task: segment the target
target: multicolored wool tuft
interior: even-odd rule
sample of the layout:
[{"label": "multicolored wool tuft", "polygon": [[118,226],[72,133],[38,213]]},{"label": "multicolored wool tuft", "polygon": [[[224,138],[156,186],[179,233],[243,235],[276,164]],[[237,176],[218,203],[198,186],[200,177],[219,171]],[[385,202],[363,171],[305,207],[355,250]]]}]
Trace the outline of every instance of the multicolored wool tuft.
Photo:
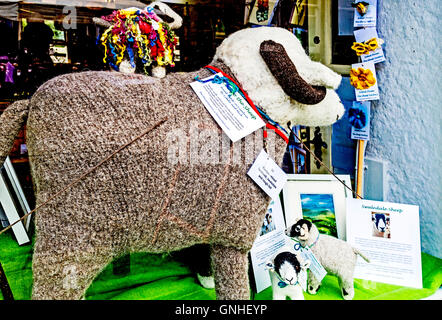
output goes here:
[{"label": "multicolored wool tuft", "polygon": [[118,71],[120,63],[126,58],[134,68],[135,67],[136,59],[140,59],[146,74],[148,74],[147,68],[153,64],[159,66],[163,66],[167,65],[174,66],[174,50],[178,41],[174,32],[167,23],[161,22],[151,7],[146,7],[146,10],[130,9],[125,9],[114,11],[111,15],[100,18],[113,24],[102,34],[100,41],[104,49],[104,56],[103,61]]}]

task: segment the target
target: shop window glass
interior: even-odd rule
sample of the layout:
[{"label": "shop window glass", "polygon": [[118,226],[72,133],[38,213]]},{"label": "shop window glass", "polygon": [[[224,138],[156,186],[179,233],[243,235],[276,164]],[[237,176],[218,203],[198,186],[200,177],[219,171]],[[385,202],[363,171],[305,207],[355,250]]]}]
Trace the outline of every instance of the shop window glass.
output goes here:
[{"label": "shop window glass", "polygon": [[323,63],[338,72],[344,75],[348,75],[351,63],[357,63],[358,59],[355,53],[351,50],[351,46],[354,40],[353,31],[353,9],[350,4],[354,1],[348,0],[309,0],[307,5],[308,9],[308,51],[312,59]]}]

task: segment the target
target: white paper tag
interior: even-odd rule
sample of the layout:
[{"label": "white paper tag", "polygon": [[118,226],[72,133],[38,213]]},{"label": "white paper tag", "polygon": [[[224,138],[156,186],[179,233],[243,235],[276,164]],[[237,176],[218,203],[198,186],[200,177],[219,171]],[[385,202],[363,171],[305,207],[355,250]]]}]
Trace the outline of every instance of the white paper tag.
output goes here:
[{"label": "white paper tag", "polygon": [[362,1],[355,1],[356,3],[361,2],[365,2],[369,4],[365,6],[367,10],[364,14],[359,13],[357,9],[355,7],[354,12],[354,27],[376,27],[377,4],[377,0],[366,0]]},{"label": "white paper tag", "polygon": [[296,252],[301,254],[301,256],[304,261],[309,260],[310,262],[309,270],[313,273],[316,279],[320,282],[324,278],[327,273],[327,272],[320,263],[317,259],[309,247],[303,247],[297,242],[293,241],[294,243],[293,247]]},{"label": "white paper tag", "polygon": [[307,270],[301,270],[300,273],[298,281],[301,286],[301,287],[304,292],[307,292],[307,281],[308,277],[307,274]]},{"label": "white paper tag", "polygon": [[385,61],[385,57],[381,46],[379,43],[380,42],[376,28],[362,28],[364,29],[355,30],[354,33],[355,38],[356,42],[358,42],[362,43],[374,38],[378,40],[379,48],[373,51],[371,51],[367,54],[361,55],[361,58],[362,62],[368,62],[370,61],[374,63],[377,63]]},{"label": "white paper tag", "polygon": [[376,74],[375,66],[373,62],[367,62],[365,63],[352,64],[352,69],[359,73],[363,72],[364,73],[368,72],[369,76],[362,74],[358,77],[362,85],[370,85],[363,89],[359,89],[355,88],[356,101],[379,100],[379,92]]},{"label": "white paper tag", "polygon": [[284,186],[287,180],[287,175],[263,149],[260,153],[252,165],[247,173],[261,188],[265,192],[269,195],[272,199],[278,197],[280,192]]},{"label": "white paper tag", "polygon": [[211,115],[230,139],[235,142],[264,126],[264,122],[248,103],[246,99],[239,93],[232,94],[225,83],[215,83],[211,81],[207,81],[212,79],[216,77],[223,77],[222,73],[218,73],[201,81],[206,81],[208,82],[202,82],[196,81],[191,83],[190,85]]},{"label": "white paper tag", "polygon": [[362,140],[369,140],[370,134],[370,101],[358,102],[354,101],[352,106],[349,111],[349,120],[352,126],[351,131],[351,139]]}]

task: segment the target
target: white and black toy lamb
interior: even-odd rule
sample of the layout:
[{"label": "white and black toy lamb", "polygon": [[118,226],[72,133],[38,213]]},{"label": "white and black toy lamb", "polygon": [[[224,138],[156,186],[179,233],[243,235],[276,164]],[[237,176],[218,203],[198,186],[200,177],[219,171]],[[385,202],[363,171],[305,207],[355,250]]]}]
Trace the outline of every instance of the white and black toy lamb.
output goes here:
[{"label": "white and black toy lamb", "polygon": [[306,281],[306,272],[310,264],[310,260],[303,260],[292,250],[288,247],[285,247],[279,251],[271,261],[267,263],[272,284],[273,300],[286,300],[286,296],[293,300],[304,300],[303,289],[303,285]]},{"label": "white and black toy lamb", "polygon": [[[356,249],[351,246],[347,242],[325,234],[320,234],[316,226],[308,220],[304,219],[300,219],[286,230],[286,235],[290,237],[295,241],[298,241],[302,248],[310,248],[318,261],[328,273],[337,276],[342,295],[345,300],[352,300],[354,296],[353,274],[357,259],[358,254],[366,261],[370,261]],[[309,271],[307,291],[311,294],[316,294],[320,287],[321,281],[318,280],[312,272]]]}]

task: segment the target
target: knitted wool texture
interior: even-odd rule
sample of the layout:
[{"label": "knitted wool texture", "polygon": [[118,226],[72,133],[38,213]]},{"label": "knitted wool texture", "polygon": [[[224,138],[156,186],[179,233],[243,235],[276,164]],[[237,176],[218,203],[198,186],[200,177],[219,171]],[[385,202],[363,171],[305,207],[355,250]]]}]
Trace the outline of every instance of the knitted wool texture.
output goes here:
[{"label": "knitted wool texture", "polygon": [[1,115],[0,130],[0,166],[3,165],[6,158],[9,153],[14,141],[27,117],[28,113],[28,100],[22,100],[14,103],[13,106],[8,107]]},{"label": "knitted wool texture", "polygon": [[[234,145],[222,132],[189,86],[196,76],[207,77],[212,74],[206,69],[191,73],[170,75],[161,80],[138,75],[104,72],[89,72],[64,75],[51,80],[42,86],[31,99],[27,130],[27,141],[37,206],[145,129],[166,118],[168,121],[118,154],[68,191],[38,210],[35,216],[36,234],[33,262],[34,283],[33,299],[80,298],[95,276],[114,258],[132,251],[162,252],[180,249],[198,243],[211,243],[240,253],[238,259],[232,253],[215,256],[215,277],[220,266],[241,270],[218,274],[228,281],[217,281],[217,286],[230,288],[220,292],[221,297],[242,298],[248,297],[246,253],[251,247],[260,227],[269,199],[246,174],[251,163],[262,148],[262,130]],[[170,149],[174,144],[174,138],[185,139],[185,146],[195,146],[177,163],[171,163]],[[272,135],[276,152],[273,156],[280,161],[286,146],[283,140]],[[205,155],[200,152],[203,147],[219,155],[219,160],[208,163]],[[239,274],[243,288],[238,296],[238,286],[233,293],[229,282]],[[227,67],[218,62],[219,68],[231,75]],[[175,88],[164,93],[159,88]]]},{"label": "knitted wool texture", "polygon": [[[36,236],[33,259],[33,299],[80,299],[96,275],[115,258],[132,251],[163,252],[176,250],[200,243],[212,244],[211,252],[218,299],[249,299],[247,255],[257,235],[270,199],[246,174],[251,164],[263,147],[262,129],[233,144],[220,129],[189,85],[198,76],[203,79],[213,74],[205,69],[189,73],[176,73],[157,79],[141,75],[104,72],[87,72],[64,75],[53,79],[41,86],[28,103],[20,102],[14,104],[0,117],[0,161],[9,151],[14,137],[27,116],[27,144],[37,207],[123,145],[131,141],[145,130],[166,119],[164,123],[121,151],[67,191],[40,208],[35,214]],[[341,107],[333,91],[328,89],[325,101],[332,104],[328,112],[311,113],[316,122],[326,117],[329,124],[335,121]],[[268,147],[270,156],[280,165],[287,144],[269,130]],[[212,64],[232,76],[239,76],[226,66],[235,65],[236,52],[232,51],[229,63],[222,64],[229,57],[224,47]],[[301,46],[293,35],[277,28],[260,28],[255,35],[272,33],[295,46]],[[301,108],[296,114],[307,113]],[[250,31],[243,32],[245,40]]]}]

